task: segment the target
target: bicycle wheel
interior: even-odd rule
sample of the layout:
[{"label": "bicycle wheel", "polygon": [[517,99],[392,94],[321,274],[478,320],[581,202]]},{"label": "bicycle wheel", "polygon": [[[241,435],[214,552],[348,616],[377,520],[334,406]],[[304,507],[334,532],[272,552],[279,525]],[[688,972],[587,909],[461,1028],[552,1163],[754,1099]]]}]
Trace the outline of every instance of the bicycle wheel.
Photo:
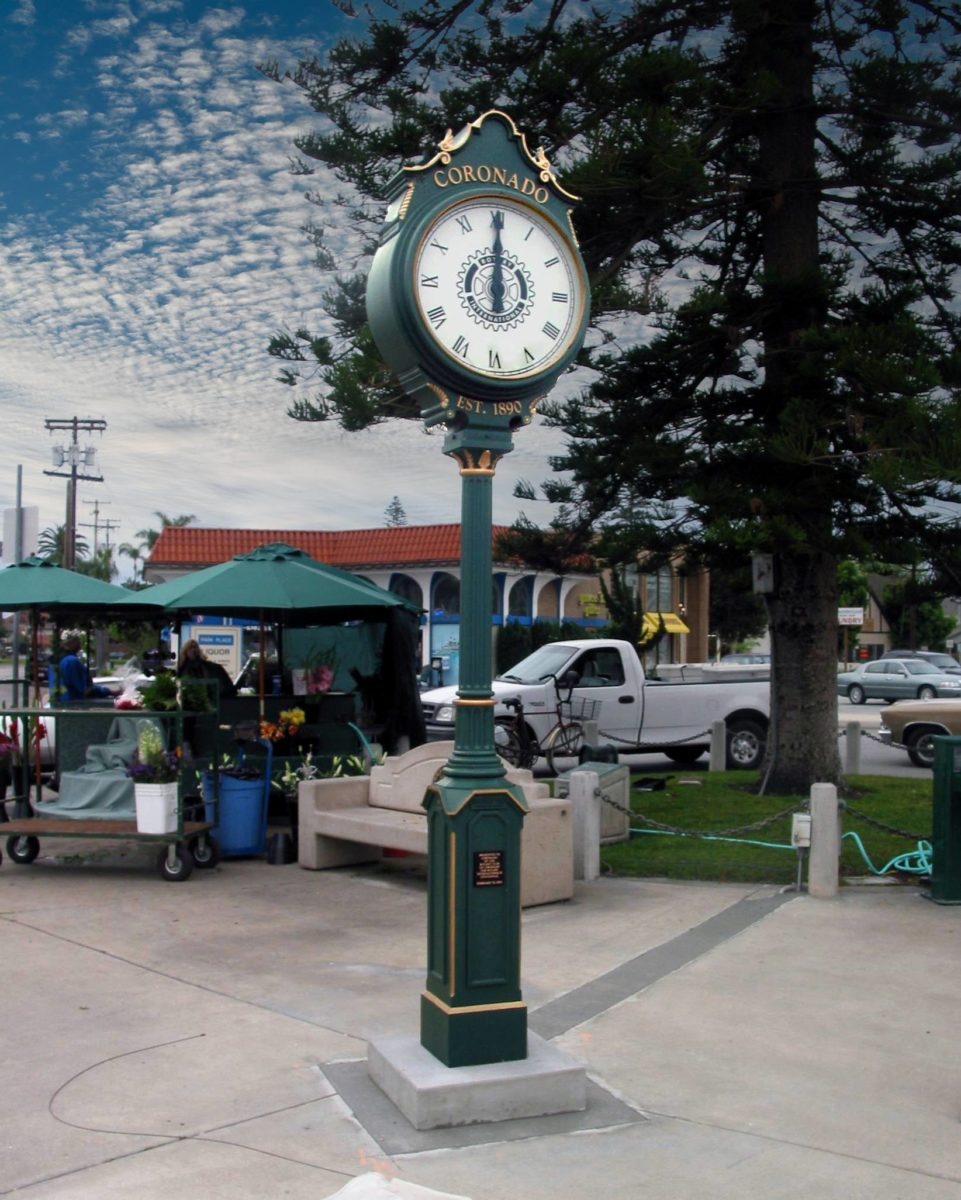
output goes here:
[{"label": "bicycle wheel", "polygon": [[512,725],[498,721],[495,725],[495,749],[498,755],[513,766],[520,766],[522,756],[519,735]]},{"label": "bicycle wheel", "polygon": [[544,751],[548,770],[553,774],[558,774],[555,765],[555,758],[570,757],[576,757],[583,743],[583,726],[578,722],[574,721],[562,725],[558,724],[550,733],[545,744]]}]

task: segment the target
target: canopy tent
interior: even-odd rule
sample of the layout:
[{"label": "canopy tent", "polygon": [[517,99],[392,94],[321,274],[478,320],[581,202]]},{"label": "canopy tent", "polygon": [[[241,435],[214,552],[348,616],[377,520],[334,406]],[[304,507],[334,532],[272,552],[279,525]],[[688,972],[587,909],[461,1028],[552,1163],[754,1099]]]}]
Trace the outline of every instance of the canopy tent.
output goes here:
[{"label": "canopy tent", "polygon": [[[301,626],[331,624],[356,620],[379,621],[387,625],[382,669],[391,679],[381,681],[382,689],[392,697],[391,707],[398,736],[407,733],[414,745],[423,740],[423,721],[416,686],[412,630],[421,611],[409,601],[359,577],[321,563],[300,550],[283,543],[271,543],[248,553],[166,582],[132,595],[128,603],[176,614],[204,613],[232,617],[250,616],[260,622],[262,650],[264,622]],[[260,656],[260,693],[262,710],[264,691],[264,652]]]}]

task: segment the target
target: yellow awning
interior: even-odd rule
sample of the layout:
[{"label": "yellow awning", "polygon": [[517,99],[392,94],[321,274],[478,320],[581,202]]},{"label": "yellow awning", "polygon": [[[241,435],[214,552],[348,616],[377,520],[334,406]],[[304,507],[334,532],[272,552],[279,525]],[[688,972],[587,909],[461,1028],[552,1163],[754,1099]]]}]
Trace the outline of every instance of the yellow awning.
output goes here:
[{"label": "yellow awning", "polygon": [[687,634],[691,632],[684,622],[677,614],[672,612],[660,613],[648,613],[643,614],[643,630],[646,636],[652,636],[661,631],[663,621],[663,630],[670,634]]}]

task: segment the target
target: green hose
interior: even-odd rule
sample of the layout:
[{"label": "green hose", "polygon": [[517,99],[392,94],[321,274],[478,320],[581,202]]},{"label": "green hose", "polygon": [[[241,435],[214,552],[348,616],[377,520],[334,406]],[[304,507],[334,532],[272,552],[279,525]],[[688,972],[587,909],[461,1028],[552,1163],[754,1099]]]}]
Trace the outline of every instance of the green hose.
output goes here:
[{"label": "green hose", "polygon": [[933,848],[929,842],[922,840],[917,841],[917,850],[893,857],[884,867],[877,869],[870,859],[858,834],[852,830],[843,834],[843,838],[852,838],[869,870],[876,876],[882,876],[891,871],[922,875],[930,875],[932,871]]},{"label": "green hose", "polygon": [[684,833],[675,833],[671,831],[631,827],[629,831],[632,835],[637,834],[644,834],[666,836],[677,836],[682,837],[697,836],[699,840],[729,842],[775,849],[796,850],[795,846],[791,844],[780,844],[748,839],[741,839],[723,836],[691,835]]}]

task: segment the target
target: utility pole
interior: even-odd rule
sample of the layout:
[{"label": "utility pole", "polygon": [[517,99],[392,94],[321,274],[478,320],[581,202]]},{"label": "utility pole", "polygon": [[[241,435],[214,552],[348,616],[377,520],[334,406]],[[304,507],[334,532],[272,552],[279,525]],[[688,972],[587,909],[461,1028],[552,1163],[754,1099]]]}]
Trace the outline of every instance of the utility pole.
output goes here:
[{"label": "utility pole", "polygon": [[45,470],[43,474],[68,478],[64,532],[63,567],[74,570],[76,563],[76,487],[78,480],[103,482],[103,476],[81,473],[81,468],[93,468],[97,451],[91,446],[81,448],[78,434],[96,432],[103,433],[107,425],[106,420],[77,418],[67,419],[46,419],[45,427],[49,432],[68,431],[72,438],[68,445],[54,445],[52,452],[54,467],[69,466],[69,471]]},{"label": "utility pole", "polygon": [[95,558],[100,548],[99,539],[99,530],[105,530],[105,539],[104,544],[105,548],[110,549],[110,531],[119,527],[120,522],[107,519],[100,520],[100,506],[110,502],[96,499],[92,501],[84,500],[84,503],[93,508],[93,522],[79,522],[80,528],[93,528],[93,551]]}]

